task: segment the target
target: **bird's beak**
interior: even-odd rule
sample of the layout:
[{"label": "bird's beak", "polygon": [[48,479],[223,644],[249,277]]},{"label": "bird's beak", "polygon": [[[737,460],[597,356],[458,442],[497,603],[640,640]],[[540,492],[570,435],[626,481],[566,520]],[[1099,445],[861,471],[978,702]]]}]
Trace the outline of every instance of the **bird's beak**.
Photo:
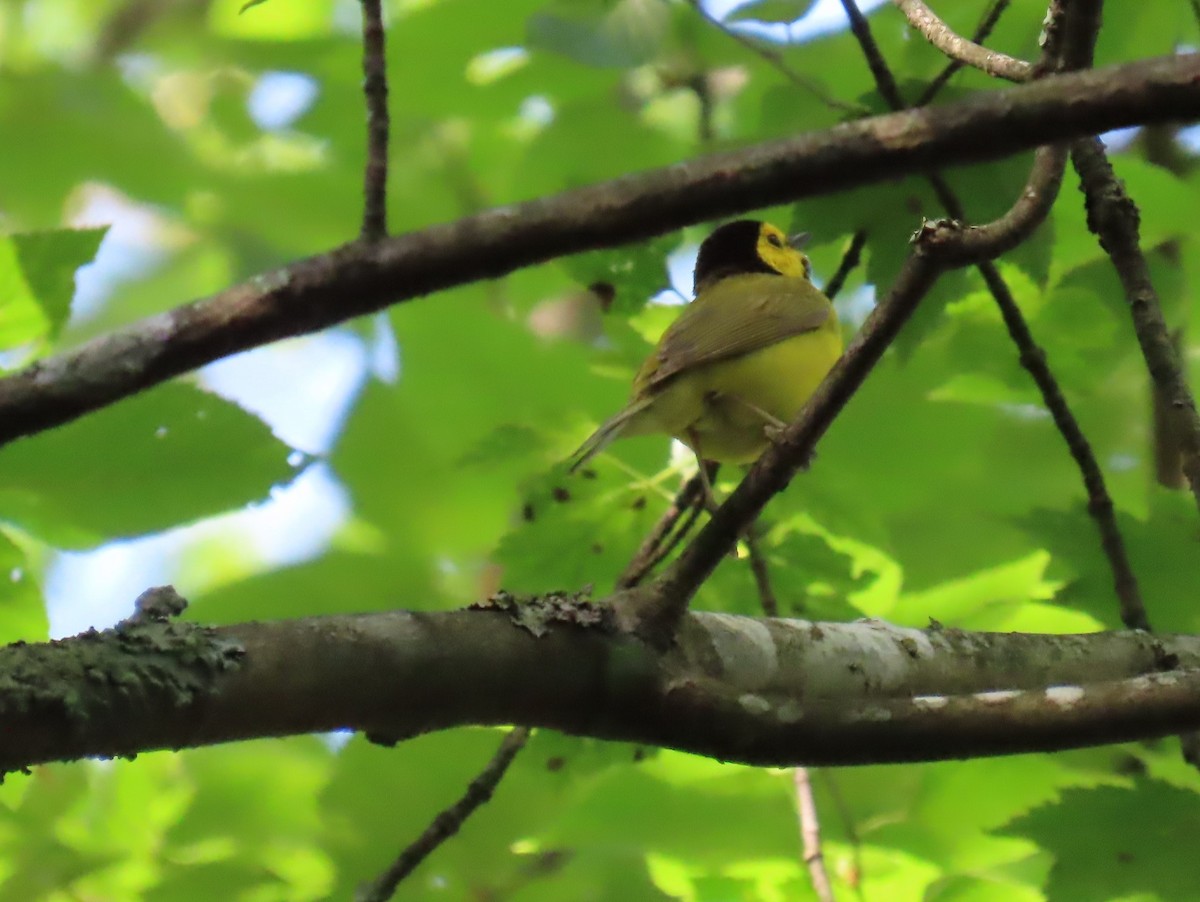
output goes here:
[{"label": "bird's beak", "polygon": [[787,238],[787,242],[789,246],[796,250],[802,250],[808,243],[812,236],[810,232],[802,232],[792,235]]}]

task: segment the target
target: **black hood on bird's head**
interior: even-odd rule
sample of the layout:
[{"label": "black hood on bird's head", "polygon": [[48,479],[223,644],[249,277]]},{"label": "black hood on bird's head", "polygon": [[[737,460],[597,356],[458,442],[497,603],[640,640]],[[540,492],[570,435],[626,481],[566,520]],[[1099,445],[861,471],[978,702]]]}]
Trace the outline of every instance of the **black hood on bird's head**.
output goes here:
[{"label": "black hood on bird's head", "polygon": [[698,293],[703,285],[721,277],[738,273],[779,273],[759,256],[758,245],[763,223],[756,220],[738,220],[719,227],[701,244],[694,269],[694,291]]}]

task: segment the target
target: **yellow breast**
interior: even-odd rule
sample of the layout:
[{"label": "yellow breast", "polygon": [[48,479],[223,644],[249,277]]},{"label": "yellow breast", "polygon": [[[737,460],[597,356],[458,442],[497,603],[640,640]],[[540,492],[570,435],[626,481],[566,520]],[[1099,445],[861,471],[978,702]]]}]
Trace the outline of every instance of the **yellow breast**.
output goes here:
[{"label": "yellow breast", "polygon": [[655,421],[645,431],[663,431],[686,443],[705,459],[742,464],[756,459],[767,447],[769,422],[760,411],[783,423],[791,422],[842,353],[842,342],[836,318],[831,315],[821,328],[780,341],[765,348],[688,371],[665,386],[646,413]]}]

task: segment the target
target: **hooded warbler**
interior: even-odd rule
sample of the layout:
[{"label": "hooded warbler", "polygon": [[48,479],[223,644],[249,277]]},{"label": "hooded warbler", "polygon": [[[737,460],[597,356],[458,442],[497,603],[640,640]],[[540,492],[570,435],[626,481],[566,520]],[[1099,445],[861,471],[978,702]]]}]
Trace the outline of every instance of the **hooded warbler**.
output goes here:
[{"label": "hooded warbler", "polygon": [[668,328],[635,377],[629,403],[599,427],[569,459],[572,471],[618,437],[665,432],[690,446],[698,459],[741,464],[758,458],[776,432],[793,419],[839,357],[844,347],[832,302],[810,282],[811,265],[794,240],[769,223],[740,219],[717,228],[700,246],[694,272],[694,299]]}]

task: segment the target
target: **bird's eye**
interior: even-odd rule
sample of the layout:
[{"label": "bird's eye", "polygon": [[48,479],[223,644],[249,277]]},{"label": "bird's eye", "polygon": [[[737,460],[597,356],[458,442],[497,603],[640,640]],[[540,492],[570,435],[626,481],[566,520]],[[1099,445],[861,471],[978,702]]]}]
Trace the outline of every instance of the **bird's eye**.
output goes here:
[{"label": "bird's eye", "polygon": [[767,236],[767,242],[773,246],[782,249],[783,245],[782,239],[776,233],[772,233]]}]

